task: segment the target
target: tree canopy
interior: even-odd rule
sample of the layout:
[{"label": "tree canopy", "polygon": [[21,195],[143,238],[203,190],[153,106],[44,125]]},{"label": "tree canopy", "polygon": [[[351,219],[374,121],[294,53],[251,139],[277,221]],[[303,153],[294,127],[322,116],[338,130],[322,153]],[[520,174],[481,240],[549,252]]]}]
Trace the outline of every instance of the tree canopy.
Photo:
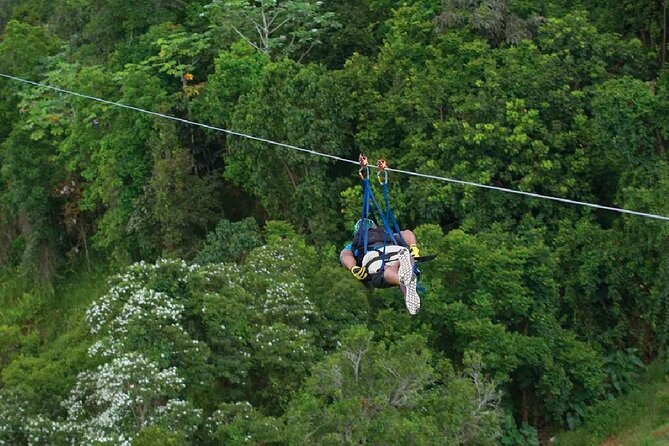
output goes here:
[{"label": "tree canopy", "polygon": [[[664,355],[669,337],[669,227],[666,222],[390,173],[390,200],[403,227],[414,229],[423,253],[439,255],[423,270],[424,302],[417,317],[406,314],[398,289],[368,291],[339,266],[338,255],[360,210],[361,192],[356,166],[0,78],[0,368],[0,445],[131,444],[349,444],[538,445],[559,429],[571,429],[587,420],[593,406],[628,392],[642,368]],[[669,216],[669,85],[666,2],[491,0],[341,0],[201,0],[186,2],[159,0],[9,0],[0,3],[0,72],[141,108],[347,158],[385,159],[395,168]]]}]

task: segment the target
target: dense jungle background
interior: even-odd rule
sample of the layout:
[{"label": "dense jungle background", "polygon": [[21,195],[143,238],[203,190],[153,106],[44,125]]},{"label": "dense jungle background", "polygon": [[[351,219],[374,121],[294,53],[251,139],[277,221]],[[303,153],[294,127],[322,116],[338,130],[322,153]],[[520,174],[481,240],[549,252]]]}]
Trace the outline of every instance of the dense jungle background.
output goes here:
[{"label": "dense jungle background", "polygon": [[[439,254],[423,268],[424,298],[420,314],[410,317],[398,289],[369,291],[339,266],[338,255],[360,213],[361,189],[356,166],[44,89],[5,78],[0,83],[0,445],[294,445],[298,444],[535,445],[558,441],[580,426],[600,426],[586,444],[598,444],[610,434],[601,415],[651,382],[652,394],[611,422],[651,417],[650,398],[669,423],[666,352],[669,333],[669,222],[390,173],[390,197],[402,226],[415,229],[423,254]],[[667,67],[667,3],[662,0],[192,0],[1,0],[0,5],[0,73],[355,160],[360,152],[402,169],[669,216],[669,71]]]}]

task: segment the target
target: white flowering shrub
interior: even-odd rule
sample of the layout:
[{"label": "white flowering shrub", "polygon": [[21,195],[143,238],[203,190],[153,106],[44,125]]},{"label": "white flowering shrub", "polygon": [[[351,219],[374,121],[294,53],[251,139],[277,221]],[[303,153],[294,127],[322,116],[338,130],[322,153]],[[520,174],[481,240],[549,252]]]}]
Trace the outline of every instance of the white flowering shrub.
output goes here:
[{"label": "white flowering shrub", "polygon": [[258,305],[258,310],[262,315],[270,320],[278,320],[296,326],[305,327],[318,313],[315,306],[306,294],[304,283],[300,279],[288,278],[288,280],[272,282],[267,288]]},{"label": "white flowering shrub", "polygon": [[35,412],[35,408],[29,406],[26,402],[27,397],[19,392],[7,391],[3,388],[0,392],[0,446],[26,445],[31,446],[48,446],[70,444],[65,424],[50,419],[45,416]]},{"label": "white flowering shrub", "polygon": [[[184,387],[184,381],[173,367],[161,369],[156,363],[137,353],[124,355],[98,367],[96,371],[80,373],[77,384],[64,404],[68,412],[67,421],[63,423],[62,428],[68,431],[78,444],[101,445],[130,445],[134,435],[151,422],[156,420],[172,409],[175,403],[171,401]],[[197,418],[200,414],[190,407],[190,415],[182,415],[180,420]]]},{"label": "white flowering shrub", "polygon": [[178,431],[188,438],[191,437],[202,420],[203,410],[195,408],[191,402],[179,399],[170,399],[165,404],[158,407],[154,413],[150,416],[148,424],[161,427],[169,431]]},{"label": "white flowering shrub", "polygon": [[287,401],[292,391],[297,389],[308,372],[310,366],[318,355],[318,351],[313,345],[313,336],[308,331],[289,326],[279,322],[271,325],[260,327],[252,340],[254,367],[252,371],[252,381],[256,388],[252,400],[272,407]]},{"label": "white flowering shrub", "polygon": [[89,349],[89,355],[105,358],[112,358],[134,352],[139,352],[164,366],[180,364],[189,385],[203,385],[211,378],[210,351],[206,344],[196,338],[200,335],[187,330],[187,323],[192,317],[192,310],[188,313],[186,307],[192,307],[191,291],[187,285],[191,276],[197,274],[201,280],[217,275],[213,267],[201,272],[197,265],[189,265],[182,261],[161,260],[155,264],[138,263],[133,265],[123,274],[115,276],[110,282],[110,290],[90,307],[86,314],[91,333],[100,337]]},{"label": "white flowering shrub", "polygon": [[247,303],[251,298],[242,287],[225,287],[217,293],[209,292],[200,294],[194,297],[197,304],[195,312],[199,319],[202,336],[211,352],[211,359],[214,375],[219,379],[236,386],[247,384],[249,370],[252,366],[252,349],[250,343],[252,329],[250,324]]},{"label": "white flowering shrub", "polygon": [[[275,408],[287,401],[291,391],[298,387],[318,353],[308,326],[318,313],[305,291],[304,279],[298,274],[300,261],[289,248],[283,251],[277,247],[261,247],[252,252],[246,265],[241,269],[235,265],[188,265],[181,261],[161,260],[155,264],[137,263],[110,281],[110,290],[90,307],[86,314],[90,332],[99,338],[88,351],[91,356],[109,361],[94,372],[83,373],[66,404],[69,408],[68,422],[77,428],[82,441],[96,441],[100,444],[130,438],[145,426],[169,429],[181,424],[184,432],[190,432],[197,427],[197,410],[180,397],[187,386],[189,395],[211,400],[210,389],[223,384],[227,392],[218,398],[231,400],[248,398]],[[146,395],[142,400],[147,406],[136,406],[138,397],[118,390],[129,385],[127,377],[143,368],[154,374],[178,369],[183,379],[169,396],[156,396],[165,404],[159,405]],[[195,424],[187,425],[178,421],[181,408],[186,419]],[[115,371],[126,371],[126,378],[112,378]],[[149,388],[151,395],[161,395],[162,389]],[[112,399],[100,397],[101,392],[113,395]],[[133,368],[133,362],[143,363],[143,367]],[[91,401],[99,401],[98,405],[86,405]]]},{"label": "white flowering shrub", "polygon": [[[282,442],[284,429],[282,423],[262,412],[281,413],[303,382],[312,364],[324,354],[319,334],[336,334],[345,323],[367,313],[364,293],[349,304],[335,282],[316,290],[309,282],[320,267],[314,250],[286,235],[282,226],[267,245],[254,249],[243,264],[188,264],[184,261],[162,259],[153,264],[138,262],[109,280],[109,290],[87,309],[81,334],[80,357],[85,359],[57,382],[50,373],[46,383],[59,382],[60,394],[53,393],[56,411],[40,414],[33,401],[32,406],[5,404],[0,398],[0,445],[139,445],[181,445],[212,441],[227,444]],[[239,405],[235,401],[250,401],[257,409]],[[18,369],[13,383],[23,382]],[[212,416],[205,411],[218,407]],[[338,308],[346,308],[342,317]]]},{"label": "white flowering shrub", "polygon": [[220,292],[229,288],[240,287],[242,280],[242,270],[240,266],[231,263],[229,264],[209,264],[198,266],[191,266],[188,276],[187,287],[191,296],[196,295],[202,292]]},{"label": "white flowering shrub", "polygon": [[206,333],[202,328],[201,317],[206,311],[193,296],[195,290],[190,279],[202,286],[214,282],[230,284],[227,268],[212,266],[203,268],[180,261],[162,260],[154,264],[138,263],[110,280],[110,290],[87,310],[86,319],[91,333],[99,339],[89,348],[89,355],[109,361],[92,371],[81,373],[69,397],[62,405],[68,409],[67,421],[61,426],[75,442],[85,444],[129,444],[138,433],[149,425],[179,433],[179,438],[188,438],[199,425],[202,411],[180,397],[188,385],[190,392],[203,392],[211,387],[212,369],[210,350],[205,341]]},{"label": "white flowering shrub", "polygon": [[113,287],[109,294],[91,307],[87,313],[87,319],[91,327],[91,333],[101,335],[102,339],[94,344],[89,352],[93,355],[99,354],[104,357],[113,357],[121,352],[134,349],[132,344],[137,335],[152,336],[154,330],[159,330],[166,327],[171,327],[178,331],[182,330],[179,324],[183,315],[184,307],[166,294],[137,286],[130,288],[121,288]]},{"label": "white flowering shrub", "polygon": [[315,352],[312,346],[313,338],[309,332],[303,329],[298,329],[279,322],[268,326],[261,327],[252,340],[252,344],[257,360],[264,369],[275,367],[282,368],[294,368],[301,364],[309,364],[314,357]]},{"label": "white flowering shrub", "polygon": [[255,315],[260,322],[269,323],[276,321],[280,321],[290,325],[305,327],[318,316],[318,310],[305,291],[306,272],[314,268],[304,265],[308,260],[301,257],[296,248],[288,244],[284,246],[278,245],[266,245],[256,249],[250,254],[245,265],[244,285],[256,297],[253,308]]},{"label": "white flowering shrub", "polygon": [[17,444],[26,444],[27,433],[24,425],[25,421],[28,416],[26,408],[24,406],[24,399],[21,395],[17,395],[5,391],[5,389],[0,389],[0,446],[7,446]]},{"label": "white flowering shrub", "polygon": [[24,423],[27,436],[27,444],[30,446],[51,446],[57,444],[65,444],[68,438],[66,429],[63,424],[49,419],[42,415],[37,415],[28,418]]}]

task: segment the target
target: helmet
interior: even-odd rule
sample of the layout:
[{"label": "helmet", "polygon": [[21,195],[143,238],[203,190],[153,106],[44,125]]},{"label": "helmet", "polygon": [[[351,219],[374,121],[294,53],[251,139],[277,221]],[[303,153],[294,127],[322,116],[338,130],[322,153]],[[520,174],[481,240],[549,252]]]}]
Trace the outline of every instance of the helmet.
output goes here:
[{"label": "helmet", "polygon": [[367,218],[363,219],[359,219],[355,224],[353,228],[353,234],[355,235],[359,230],[363,229],[367,229],[367,230],[376,228],[377,227],[376,223],[372,220]]}]

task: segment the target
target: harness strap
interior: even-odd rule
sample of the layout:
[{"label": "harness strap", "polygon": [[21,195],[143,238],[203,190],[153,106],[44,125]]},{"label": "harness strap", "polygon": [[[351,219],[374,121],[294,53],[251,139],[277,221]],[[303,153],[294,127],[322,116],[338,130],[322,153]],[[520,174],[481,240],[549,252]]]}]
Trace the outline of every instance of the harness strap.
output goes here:
[{"label": "harness strap", "polygon": [[401,242],[401,245],[407,247],[407,244],[403,238],[401,234],[401,230],[397,222],[391,207],[390,205],[389,194],[388,181],[382,183],[382,187],[384,198],[387,215],[386,221],[387,220],[391,221],[396,232]]},{"label": "harness strap", "polygon": [[363,256],[367,253],[368,249],[367,247],[368,241],[368,229],[367,220],[369,216],[369,201],[371,193],[370,183],[368,178],[364,178],[362,181],[363,185],[363,206],[362,210],[361,219],[362,228],[358,228],[358,231],[363,230]]}]

